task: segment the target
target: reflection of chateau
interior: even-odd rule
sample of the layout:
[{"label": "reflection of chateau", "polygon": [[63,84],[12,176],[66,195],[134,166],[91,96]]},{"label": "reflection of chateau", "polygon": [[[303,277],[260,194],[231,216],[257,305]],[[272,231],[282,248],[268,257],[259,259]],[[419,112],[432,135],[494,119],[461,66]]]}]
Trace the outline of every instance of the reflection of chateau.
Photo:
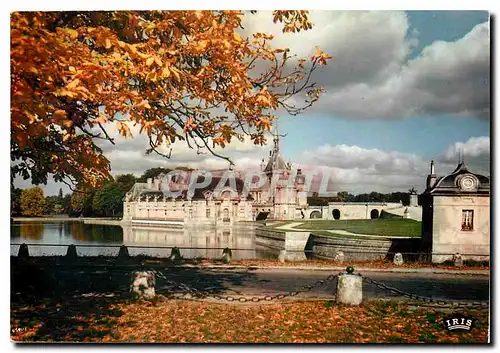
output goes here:
[{"label": "reflection of chateau", "polygon": [[164,247],[168,249],[161,249],[157,248],[151,249],[136,249],[144,254],[145,250],[153,256],[166,256],[170,255],[171,247],[177,247],[181,249],[182,256],[186,258],[220,258],[222,253],[222,248],[239,249],[233,251],[233,258],[238,259],[251,258],[255,258],[255,238],[252,226],[246,226],[240,229],[239,227],[221,227],[215,228],[211,227],[197,228],[186,227],[179,229],[139,226],[131,227],[127,226],[123,228],[123,245],[131,246]]},{"label": "reflection of chateau", "polygon": [[433,262],[441,262],[451,257],[438,254],[453,254],[458,252],[465,258],[482,259],[489,258],[490,240],[490,209],[489,205],[490,185],[488,177],[470,172],[462,161],[451,174],[437,179],[434,169],[434,162],[431,162],[430,173],[427,178],[427,187],[422,196],[422,240],[424,248],[433,253]]}]

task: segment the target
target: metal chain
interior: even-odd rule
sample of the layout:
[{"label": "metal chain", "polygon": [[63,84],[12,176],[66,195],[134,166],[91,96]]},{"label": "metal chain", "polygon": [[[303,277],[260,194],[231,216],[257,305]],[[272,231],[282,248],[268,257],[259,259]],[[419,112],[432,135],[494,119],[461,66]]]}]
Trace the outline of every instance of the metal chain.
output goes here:
[{"label": "metal chain", "polygon": [[[172,281],[167,281],[167,283],[174,287],[183,289],[183,292],[175,292],[169,293],[168,297],[172,298],[193,299],[204,299],[208,297],[214,298],[216,300],[223,300],[231,302],[253,302],[268,301],[281,300],[287,297],[294,297],[301,293],[306,293],[315,288],[323,286],[324,284],[337,278],[339,274],[335,275],[330,275],[325,279],[316,281],[313,285],[307,285],[302,287],[298,290],[274,295],[260,296],[262,297],[255,296],[251,297],[239,296],[238,297],[227,295],[222,295],[212,292],[199,290],[195,288],[189,287],[181,283],[180,284]],[[165,279],[165,276],[161,277]]]},{"label": "metal chain", "polygon": [[445,300],[435,299],[428,297],[421,296],[405,292],[393,287],[388,286],[383,283],[366,276],[361,277],[369,283],[376,285],[379,288],[408,298],[413,300],[422,301],[426,304],[436,304],[441,307],[466,307],[473,308],[480,307],[485,308],[489,307],[489,302],[482,301],[478,302],[461,302],[450,300]]},{"label": "metal chain", "polygon": [[[316,281],[313,285],[307,285],[302,287],[298,290],[274,295],[246,297],[241,295],[237,297],[228,295],[220,295],[215,292],[211,292],[206,290],[200,290],[188,286],[182,283],[167,280],[165,275],[161,271],[154,270],[153,272],[160,278],[165,280],[171,287],[182,290],[169,293],[168,297],[174,298],[191,299],[204,299],[210,297],[216,300],[223,300],[231,302],[255,302],[280,300],[289,297],[294,297],[301,293],[305,293],[309,292],[313,289],[323,286],[327,282],[335,280],[342,272],[334,275],[330,275],[324,279]],[[381,282],[360,274],[361,277],[368,283],[373,284],[379,288],[410,299],[423,302],[423,306],[456,307],[478,308],[477,307],[485,308],[489,307],[489,302],[485,301],[473,302],[462,302],[450,300],[444,300],[421,296],[409,293],[387,285]]]}]

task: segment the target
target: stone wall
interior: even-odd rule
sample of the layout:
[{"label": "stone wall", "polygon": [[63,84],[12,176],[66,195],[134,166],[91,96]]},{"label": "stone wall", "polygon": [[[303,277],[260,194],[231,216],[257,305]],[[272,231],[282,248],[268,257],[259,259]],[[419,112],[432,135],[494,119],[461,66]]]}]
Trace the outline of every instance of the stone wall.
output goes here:
[{"label": "stone wall", "polygon": [[310,237],[310,232],[282,232],[261,228],[257,228],[255,238],[256,245],[257,245],[277,251],[284,250],[284,259],[288,261],[299,261],[306,260],[305,250]]},{"label": "stone wall", "polygon": [[255,232],[255,244],[269,248],[279,250],[284,250],[285,248],[286,233],[274,230],[266,229],[262,227],[258,227]]},{"label": "stone wall", "polygon": [[344,253],[346,262],[353,261],[371,261],[383,259],[387,256],[392,244],[391,240],[352,239],[333,236],[327,236],[311,234],[312,247],[315,257],[322,258],[333,259],[337,251],[341,251]]},{"label": "stone wall", "polygon": [[[490,251],[490,210],[489,197],[479,196],[461,196],[457,197],[447,196],[435,196],[433,204],[433,215],[432,244],[433,262],[441,262],[452,259],[452,254],[460,253],[463,259],[484,260],[489,259]],[[462,210],[473,210],[473,230],[462,230]]]},{"label": "stone wall", "polygon": [[335,219],[333,214],[334,210],[338,210],[340,214],[340,220],[361,219],[371,219],[372,211],[376,211],[377,216],[374,218],[378,218],[383,210],[387,210],[392,208],[401,207],[401,204],[397,203],[370,203],[344,202],[332,202],[328,204],[328,210],[323,214],[325,219]]}]

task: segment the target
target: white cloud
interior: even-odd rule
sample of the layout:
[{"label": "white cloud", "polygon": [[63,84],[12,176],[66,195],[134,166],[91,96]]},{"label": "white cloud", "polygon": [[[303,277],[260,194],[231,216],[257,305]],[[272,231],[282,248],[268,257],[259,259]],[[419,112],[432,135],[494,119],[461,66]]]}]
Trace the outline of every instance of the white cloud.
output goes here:
[{"label": "white cloud", "polygon": [[466,141],[465,143],[461,142],[457,142],[449,146],[445,152],[444,156],[447,160],[451,160],[456,159],[459,152],[463,154],[466,157],[476,157],[480,156],[485,155],[489,156],[490,152],[490,138],[487,136],[483,136],[479,137],[473,137]]},{"label": "white cloud", "polygon": [[[424,190],[426,177],[429,172],[429,161],[418,155],[393,151],[385,151],[377,149],[366,149],[358,146],[338,145],[334,146],[327,144],[305,152],[294,162],[306,171],[317,171],[329,176],[331,181],[327,191],[337,193],[335,192],[346,190],[352,193],[359,193],[375,191],[380,192],[405,191],[414,186],[420,192]],[[449,146],[437,156],[436,170],[440,176],[452,172],[458,163],[458,150],[464,150],[465,161],[471,171],[488,175],[490,170],[489,157],[490,153],[489,136],[471,138],[465,142],[457,142]]]},{"label": "white cloud", "polygon": [[326,88],[327,93],[311,111],[328,115],[364,119],[374,118],[387,119],[400,119],[408,116],[431,115],[469,115],[482,118],[490,117],[490,43],[488,23],[479,24],[463,37],[454,42],[437,41],[424,48],[416,58],[409,60],[410,51],[417,43],[418,29],[410,29],[407,15],[400,11],[313,11],[310,16],[314,26],[312,30],[295,34],[281,34],[279,25],[271,24],[269,12],[246,17],[244,24],[246,32],[259,31],[275,34],[273,44],[278,47],[290,47],[292,53],[308,57],[317,45],[333,57],[327,67],[323,68],[312,77],[318,85]]},{"label": "white cloud", "polygon": [[483,136],[479,137],[473,137],[465,142],[456,142],[448,147],[439,158],[439,162],[453,164],[457,163],[461,154],[463,157],[464,161],[471,171],[480,173],[489,174],[490,172],[490,138],[487,136]]},{"label": "white cloud", "polygon": [[327,144],[302,153],[300,160],[304,162],[304,169],[317,169],[330,176],[333,189],[328,191],[336,192],[345,190],[354,193],[377,191],[381,192],[404,191],[414,186],[422,190],[425,181],[427,162],[418,156],[394,151],[384,151],[376,149],[366,149],[358,146],[338,145],[334,146]]},{"label": "white cloud", "polygon": [[[317,171],[330,180],[326,191],[335,193],[346,190],[354,194],[374,191],[381,192],[406,191],[414,186],[420,192],[424,190],[430,161],[414,154],[344,145],[333,145],[326,144],[306,151],[292,161],[294,169],[300,168],[305,172]],[[210,155],[202,157],[198,155],[191,156],[188,152],[181,158],[169,160],[153,154],[145,156],[143,152],[146,146],[137,145],[138,150],[129,150],[131,140],[124,144],[125,150],[121,150],[122,143],[117,139],[117,147],[107,154],[111,162],[114,175],[128,173],[140,176],[146,169],[160,166],[173,168],[177,166],[185,166],[208,170],[224,169],[228,167],[226,162]],[[455,142],[436,156],[436,171],[440,177],[449,173],[456,167],[458,160],[458,152],[463,150],[466,163],[471,171],[489,175],[490,169],[489,157],[490,153],[489,136],[472,137],[464,142]],[[247,170],[259,168],[262,157],[267,161],[269,146],[257,147],[253,148],[244,148],[243,151],[229,150],[227,154],[235,158],[236,170]],[[55,195],[61,186],[66,194],[69,190],[63,185],[49,181],[48,185],[44,187],[46,195]],[[17,180],[16,185],[23,188],[31,186],[29,182]],[[320,188],[320,177],[313,180],[313,187],[317,192]]]}]

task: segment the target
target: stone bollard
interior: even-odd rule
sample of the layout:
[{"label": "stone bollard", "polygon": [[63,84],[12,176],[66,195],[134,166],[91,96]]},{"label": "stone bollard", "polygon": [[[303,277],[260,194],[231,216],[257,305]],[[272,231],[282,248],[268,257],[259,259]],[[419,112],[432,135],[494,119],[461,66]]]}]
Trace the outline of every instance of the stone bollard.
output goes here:
[{"label": "stone bollard", "polygon": [[28,258],[30,256],[29,253],[28,245],[24,243],[22,243],[19,248],[18,254],[18,258]]},{"label": "stone bollard", "polygon": [[171,254],[169,258],[172,261],[180,260],[182,257],[180,251],[181,250],[177,247],[173,247],[171,251]]},{"label": "stone bollard", "polygon": [[151,271],[137,271],[133,273],[132,278],[131,292],[139,298],[151,299],[155,297],[155,284],[156,282],[155,277],[155,273]]},{"label": "stone bollard", "polygon": [[337,251],[335,254],[334,258],[334,262],[341,264],[344,262],[345,258],[345,256],[343,252],[341,251]]},{"label": "stone bollard", "polygon": [[279,254],[278,259],[279,262],[284,263],[286,260],[286,250],[280,250]]},{"label": "stone bollard", "polygon": [[463,266],[463,260],[461,254],[457,253],[453,256],[454,266],[458,267]]},{"label": "stone bollard", "polygon": [[65,259],[73,260],[77,259],[78,256],[76,246],[73,244],[72,244],[68,246],[67,252],[65,257],[67,258]]},{"label": "stone bollard", "polygon": [[127,246],[123,245],[119,248],[118,258],[128,258],[129,256],[129,252]]},{"label": "stone bollard", "polygon": [[231,249],[226,247],[223,251],[222,256],[222,261],[226,263],[227,263],[231,262],[232,258],[232,253]]},{"label": "stone bollard", "polygon": [[353,274],[354,268],[350,266],[346,269],[348,273],[344,273],[338,276],[337,287],[336,302],[339,304],[343,304],[352,306],[356,306],[361,304],[362,300],[362,276]]},{"label": "stone bollard", "polygon": [[403,257],[401,253],[396,253],[394,256],[393,263],[396,265],[403,265],[404,263]]}]

